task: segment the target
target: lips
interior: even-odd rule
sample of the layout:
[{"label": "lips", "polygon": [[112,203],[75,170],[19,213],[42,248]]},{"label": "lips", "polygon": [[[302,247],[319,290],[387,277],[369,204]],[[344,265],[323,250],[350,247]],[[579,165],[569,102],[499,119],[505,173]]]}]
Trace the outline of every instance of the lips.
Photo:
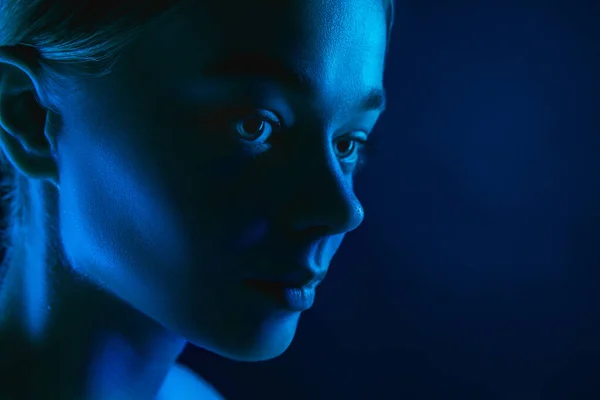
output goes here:
[{"label": "lips", "polygon": [[290,286],[290,283],[257,280],[253,279],[248,279],[243,282],[254,292],[271,301],[279,307],[290,311],[299,312],[308,310],[313,305],[315,297],[315,289],[318,283],[317,281],[313,281],[309,282],[305,285]]},{"label": "lips", "polygon": [[314,266],[314,263],[308,262],[295,263],[291,262],[276,262],[262,258],[251,264],[255,269],[251,275],[247,275],[243,284],[260,297],[267,299],[281,309],[292,311],[305,311],[313,305],[315,296],[315,289],[325,277],[327,269]]},{"label": "lips", "polygon": [[289,270],[291,272],[269,273],[258,273],[248,277],[247,280],[259,282],[265,288],[269,287],[273,288],[279,286],[290,288],[313,288],[320,284],[326,274],[326,270],[307,266],[300,266]]},{"label": "lips", "polygon": [[271,281],[252,279],[246,279],[245,282],[261,290],[270,291],[276,290],[293,289],[313,289],[317,286],[318,282],[316,281],[310,281],[305,283],[289,282],[281,282]]}]

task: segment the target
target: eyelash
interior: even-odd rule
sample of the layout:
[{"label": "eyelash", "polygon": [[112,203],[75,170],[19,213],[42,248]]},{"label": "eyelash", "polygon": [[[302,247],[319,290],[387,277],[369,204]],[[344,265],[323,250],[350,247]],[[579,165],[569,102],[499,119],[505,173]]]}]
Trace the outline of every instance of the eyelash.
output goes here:
[{"label": "eyelash", "polygon": [[268,138],[267,137],[266,142],[256,142],[248,140],[246,142],[261,151],[265,151],[268,150],[269,146],[268,142],[272,142],[281,131],[282,130],[282,126],[281,122],[277,119],[272,117],[265,112],[253,112],[255,113],[250,113],[238,118],[232,120],[236,122],[236,124],[248,117],[256,118],[261,121],[265,122],[271,125],[272,131]]},{"label": "eyelash", "polygon": [[[351,163],[352,165],[352,170],[351,172],[353,176],[359,173],[363,170],[370,159],[378,150],[377,142],[370,137],[366,139],[354,137],[350,137],[343,140],[349,140],[354,141],[357,146],[356,153],[357,151],[356,161]],[[240,113],[241,117],[233,118],[232,121],[238,122],[248,117],[252,117],[257,118],[271,125],[273,130],[273,132],[267,141],[274,139],[271,136],[279,134],[282,129],[282,123],[276,118],[271,117],[269,112],[255,112],[244,113]],[[251,141],[248,142],[266,151],[268,147],[266,143],[252,143]],[[344,158],[340,160],[344,163]]]},{"label": "eyelash", "polygon": [[359,144],[357,160],[354,167],[352,171],[353,177],[363,171],[366,165],[369,161],[379,150],[378,143],[374,138],[369,137],[369,140],[359,139],[355,139]]}]

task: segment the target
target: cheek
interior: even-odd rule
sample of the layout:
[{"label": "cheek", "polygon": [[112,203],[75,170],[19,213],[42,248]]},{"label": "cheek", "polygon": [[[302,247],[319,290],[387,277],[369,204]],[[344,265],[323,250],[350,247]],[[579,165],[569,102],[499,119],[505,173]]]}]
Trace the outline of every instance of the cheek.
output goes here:
[{"label": "cheek", "polygon": [[80,128],[87,134],[66,133],[59,144],[60,162],[60,226],[65,253],[75,269],[89,276],[101,285],[123,293],[130,288],[166,289],[186,277],[186,267],[190,262],[192,246],[186,233],[182,217],[165,189],[168,172],[162,171],[156,163],[148,162],[154,158],[147,148],[132,145],[125,140],[127,132],[112,130],[121,134],[123,140],[114,140],[116,134],[111,135],[88,126]]},{"label": "cheek", "polygon": [[[181,283],[191,279],[206,281],[202,276],[226,272],[222,254],[229,254],[261,226],[260,202],[255,191],[249,164],[233,154],[219,158],[210,158],[207,151],[197,151],[182,140],[173,140],[177,132],[165,133],[168,126],[156,123],[154,131],[142,130],[149,140],[142,140],[132,132],[141,132],[138,128],[111,127],[103,126],[101,131],[91,126],[79,127],[78,132],[86,131],[85,135],[75,133],[63,135],[60,142],[61,232],[66,253],[73,266],[103,285],[124,293],[132,287],[151,288],[155,290],[181,287]],[[169,138],[161,142],[161,137]]]}]

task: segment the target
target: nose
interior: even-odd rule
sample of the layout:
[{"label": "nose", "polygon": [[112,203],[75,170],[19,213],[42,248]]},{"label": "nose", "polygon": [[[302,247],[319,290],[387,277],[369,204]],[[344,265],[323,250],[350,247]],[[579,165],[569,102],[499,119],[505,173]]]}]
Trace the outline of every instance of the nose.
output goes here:
[{"label": "nose", "polygon": [[362,222],[364,218],[364,210],[353,189],[352,177],[344,173],[334,165],[338,160],[328,160],[324,162],[319,162],[313,158],[310,163],[305,161],[299,178],[291,183],[295,188],[291,193],[288,205],[288,219],[291,223],[290,228],[297,232],[309,232],[323,236],[329,236],[347,233],[357,228]]}]

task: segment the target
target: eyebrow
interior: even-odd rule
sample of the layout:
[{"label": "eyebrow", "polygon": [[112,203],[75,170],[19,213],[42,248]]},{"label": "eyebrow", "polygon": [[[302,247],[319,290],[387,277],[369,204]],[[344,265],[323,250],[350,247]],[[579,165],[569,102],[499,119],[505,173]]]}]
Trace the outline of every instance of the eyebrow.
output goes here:
[{"label": "eyebrow", "polygon": [[[306,72],[292,67],[281,60],[277,58],[263,54],[257,53],[236,53],[225,57],[219,58],[202,69],[203,75],[207,77],[222,78],[227,77],[261,79],[276,81],[284,85],[302,93],[312,93],[316,92],[317,84]],[[373,111],[383,112],[386,108],[387,98],[385,90],[377,87],[370,90],[359,102],[359,109],[364,112]]]}]

